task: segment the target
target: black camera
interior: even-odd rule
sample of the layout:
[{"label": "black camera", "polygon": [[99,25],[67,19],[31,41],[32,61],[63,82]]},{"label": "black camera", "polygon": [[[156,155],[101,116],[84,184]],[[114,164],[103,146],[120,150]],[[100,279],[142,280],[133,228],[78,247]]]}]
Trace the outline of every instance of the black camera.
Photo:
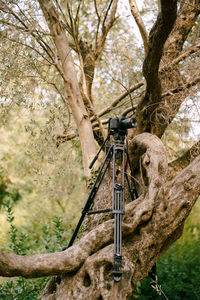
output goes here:
[{"label": "black camera", "polygon": [[126,119],[122,116],[117,116],[119,117],[111,118],[109,121],[109,128],[112,130],[125,130],[131,128],[135,128],[137,126],[137,122],[135,118],[130,118]]}]

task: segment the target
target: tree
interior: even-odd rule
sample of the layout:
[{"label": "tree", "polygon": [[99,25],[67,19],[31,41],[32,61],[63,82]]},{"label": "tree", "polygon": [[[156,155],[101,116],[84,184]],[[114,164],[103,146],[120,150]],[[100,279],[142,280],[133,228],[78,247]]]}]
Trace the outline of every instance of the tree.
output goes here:
[{"label": "tree", "polygon": [[[167,163],[166,151],[160,139],[179,113],[181,106],[188,97],[198,96],[199,68],[187,69],[189,65],[194,67],[194,61],[198,60],[199,42],[194,37],[198,29],[199,2],[194,0],[179,3],[175,0],[159,1],[157,18],[148,35],[135,1],[129,0],[131,12],[136,21],[143,40],[145,56],[143,63],[143,80],[129,87],[110,104],[97,113],[95,107],[92,90],[96,62],[101,58],[109,34],[117,21],[117,0],[106,1],[105,5],[94,1],[92,8],[95,18],[87,28],[88,40],[84,38],[81,15],[84,19],[84,5],[91,5],[91,1],[80,1],[63,3],[62,1],[40,0],[38,2],[48,28],[44,24],[39,17],[35,18],[26,16],[26,8],[32,5],[30,1],[19,3],[1,1],[2,22],[7,30],[13,26],[19,31],[27,35],[26,39],[33,39],[39,44],[40,50],[38,54],[47,62],[48,67],[53,66],[63,81],[68,104],[76,125],[81,144],[85,177],[90,178],[89,165],[96,151],[95,139],[100,145],[105,135],[103,124],[108,121],[101,120],[102,116],[109,112],[128,95],[132,101],[131,94],[140,88],[140,97],[136,104],[126,108],[123,113],[125,117],[129,113],[136,116],[138,125],[129,136],[129,151],[132,165],[139,183],[139,198],[126,205],[126,213],[123,219],[123,277],[119,284],[113,283],[112,276],[113,220],[109,214],[104,220],[101,216],[90,218],[87,231],[76,244],[63,252],[22,257],[18,255],[0,252],[0,276],[10,276],[39,277],[53,275],[44,292],[43,299],[72,299],[128,299],[132,291],[132,280],[138,281],[144,278],[158,259],[182,233],[185,221],[200,193],[200,167],[199,141],[182,156],[170,163],[169,174],[167,172]],[[103,204],[109,206],[111,195],[108,185],[110,178],[106,178],[106,189],[99,190],[100,196],[95,200],[94,207],[100,207],[102,195],[105,200]],[[79,71],[74,66],[74,60],[79,60]],[[5,30],[4,38],[12,40]],[[70,137],[66,134],[62,139],[66,140]],[[72,48],[75,54],[74,59],[71,54]]]}]

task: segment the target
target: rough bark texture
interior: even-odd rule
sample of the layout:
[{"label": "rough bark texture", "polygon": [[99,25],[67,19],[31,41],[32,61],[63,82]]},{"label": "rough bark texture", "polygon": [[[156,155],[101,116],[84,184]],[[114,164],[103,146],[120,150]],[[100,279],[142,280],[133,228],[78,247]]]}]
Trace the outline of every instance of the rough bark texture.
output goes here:
[{"label": "rough bark texture", "polygon": [[168,180],[170,180],[176,176],[180,171],[191,163],[200,153],[200,141],[199,141],[196,143],[180,157],[177,159],[173,161],[168,164],[169,167],[168,172]]},{"label": "rough bark texture", "polygon": [[[61,275],[61,281],[53,278],[44,291],[43,299],[128,299],[132,290],[131,281],[142,280],[148,273],[153,265],[158,259],[182,233],[184,222],[200,193],[200,155],[188,166],[171,181],[166,182],[167,170],[167,163],[164,146],[158,138],[148,133],[144,133],[134,138],[130,143],[129,150],[132,164],[138,172],[138,179],[140,183],[140,195],[138,199],[127,204],[123,221],[123,277],[121,282],[117,284],[113,282],[112,274],[113,252],[113,219],[107,220],[85,235],[72,247],[60,253],[36,255],[30,257],[26,257],[0,252],[0,276],[11,276],[38,277],[48,275]],[[111,201],[111,196],[107,195],[107,203]]]},{"label": "rough bark texture", "polygon": [[149,37],[149,41],[148,50],[143,66],[143,73],[146,80],[147,85],[145,95],[142,99],[138,106],[137,110],[138,120],[139,121],[138,128],[139,132],[143,132],[145,131],[149,132],[156,133],[154,129],[156,124],[152,117],[155,115],[155,108],[158,104],[160,100],[161,96],[161,81],[159,72],[159,67],[163,52],[164,45],[172,29],[177,16],[177,1],[171,0],[169,2],[161,1],[161,10],[159,14],[156,22],[150,32]]}]

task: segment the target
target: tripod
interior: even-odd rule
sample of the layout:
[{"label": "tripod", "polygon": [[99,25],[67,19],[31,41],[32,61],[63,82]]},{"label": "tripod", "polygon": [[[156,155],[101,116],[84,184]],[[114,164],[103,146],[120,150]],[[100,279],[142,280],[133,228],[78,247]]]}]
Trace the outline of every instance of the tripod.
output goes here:
[{"label": "tripod", "polygon": [[[126,119],[120,116],[109,120],[108,135],[89,167],[92,168],[105,144],[107,149],[105,158],[100,168],[96,179],[90,191],[88,198],[82,211],[82,214],[67,247],[63,248],[64,250],[72,246],[84,219],[86,215],[101,213],[112,212],[114,216],[114,249],[113,256],[114,260],[113,271],[113,277],[115,282],[119,282],[121,280],[122,272],[122,217],[125,212],[124,200],[124,192],[125,178],[128,185],[128,189],[132,200],[138,198],[137,190],[132,167],[130,163],[127,146],[125,142],[125,138],[127,134],[127,129],[135,127],[136,123],[134,118]],[[112,208],[103,210],[93,211],[90,210],[91,206],[106,173],[109,168],[112,159],[113,159],[112,184]],[[126,170],[129,163],[132,183],[130,183]],[[113,144],[110,143],[110,138],[111,134],[114,138]],[[121,171],[116,167],[121,166]],[[119,177],[117,173],[120,173],[120,179]]]}]

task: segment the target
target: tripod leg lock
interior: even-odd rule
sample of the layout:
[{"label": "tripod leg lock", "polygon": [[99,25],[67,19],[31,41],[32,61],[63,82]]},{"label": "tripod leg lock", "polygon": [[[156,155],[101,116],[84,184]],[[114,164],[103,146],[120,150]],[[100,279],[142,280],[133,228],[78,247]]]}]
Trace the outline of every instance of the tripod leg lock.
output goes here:
[{"label": "tripod leg lock", "polygon": [[120,210],[113,209],[112,212],[114,214],[121,214],[121,215],[125,214],[125,213],[124,209]]}]

